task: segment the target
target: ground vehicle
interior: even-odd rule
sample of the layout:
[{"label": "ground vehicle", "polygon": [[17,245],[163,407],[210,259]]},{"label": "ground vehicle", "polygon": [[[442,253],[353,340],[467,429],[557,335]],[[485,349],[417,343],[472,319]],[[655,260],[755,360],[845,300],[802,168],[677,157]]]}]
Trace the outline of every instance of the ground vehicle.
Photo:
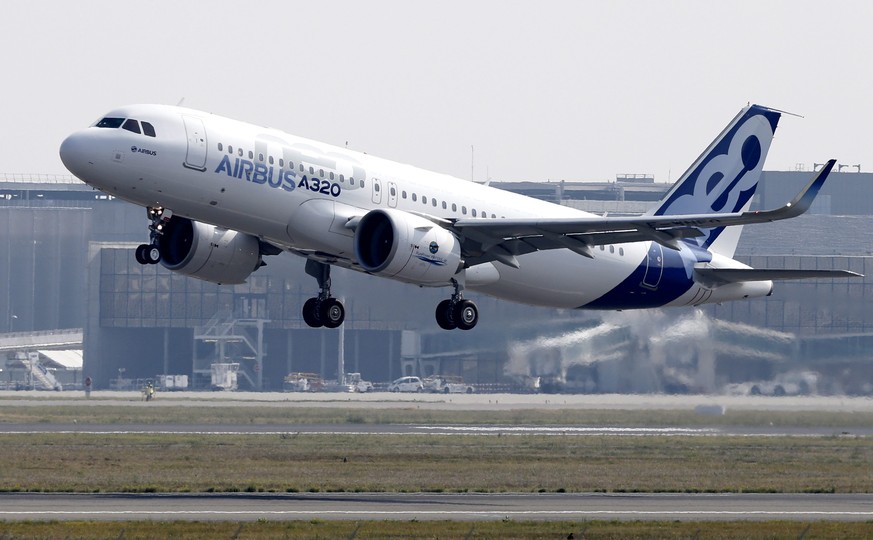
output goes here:
[{"label": "ground vehicle", "polygon": [[352,391],[364,393],[365,392],[369,392],[373,390],[373,384],[369,381],[363,380],[360,373],[347,373],[345,380],[346,384],[351,385]]},{"label": "ground vehicle", "polygon": [[291,372],[285,378],[283,388],[285,392],[302,392],[321,391],[325,383],[318,374],[313,373]]},{"label": "ground vehicle", "polygon": [[388,388],[389,392],[423,392],[423,384],[420,378],[416,376],[408,376],[397,379],[390,384]]},{"label": "ground vehicle", "polygon": [[758,395],[779,397],[789,395],[813,395],[818,394],[818,385],[820,374],[812,371],[795,371],[777,375],[771,380],[762,380],[728,385],[725,390],[728,395]]},{"label": "ground vehicle", "polygon": [[474,387],[464,382],[462,378],[458,376],[432,375],[423,379],[424,390],[435,393],[465,393],[470,394],[474,393]]}]

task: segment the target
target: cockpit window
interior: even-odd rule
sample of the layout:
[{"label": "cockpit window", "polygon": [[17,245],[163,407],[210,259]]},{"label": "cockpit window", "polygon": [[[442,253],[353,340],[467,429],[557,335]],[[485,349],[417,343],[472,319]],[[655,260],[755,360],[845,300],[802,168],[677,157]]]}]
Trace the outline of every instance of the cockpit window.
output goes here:
[{"label": "cockpit window", "polygon": [[122,126],[123,129],[130,131],[137,134],[141,133],[138,121],[133,119],[127,119]]},{"label": "cockpit window", "polygon": [[142,127],[143,133],[147,136],[152,137],[156,137],[156,133],[154,128],[152,124],[148,122],[143,121],[142,123]]},{"label": "cockpit window", "polygon": [[100,120],[96,125],[96,127],[103,128],[112,128],[114,129],[120,127],[124,121],[124,118],[107,117]]}]

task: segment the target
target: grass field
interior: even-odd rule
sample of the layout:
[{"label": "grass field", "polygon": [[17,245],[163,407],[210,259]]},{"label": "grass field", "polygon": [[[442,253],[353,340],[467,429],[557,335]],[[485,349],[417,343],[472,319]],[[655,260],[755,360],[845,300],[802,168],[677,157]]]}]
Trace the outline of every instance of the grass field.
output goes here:
[{"label": "grass field", "polygon": [[640,410],[566,409],[544,410],[528,409],[484,411],[419,409],[413,402],[408,407],[389,409],[351,409],[338,407],[292,407],[249,405],[218,405],[202,406],[163,402],[159,405],[133,402],[120,406],[104,405],[98,400],[61,406],[27,405],[7,406],[0,399],[0,423],[10,424],[21,423],[153,424],[256,425],[331,424],[377,424],[516,425],[633,426],[684,426],[691,427],[750,426],[832,427],[836,433],[844,428],[873,426],[873,413],[863,412],[769,411],[731,411],[719,416],[699,415],[690,410]]},{"label": "grass field", "polygon": [[442,492],[808,492],[873,492],[873,439],[851,437],[660,437],[511,435],[375,435],[273,434],[225,435],[167,434],[0,434],[0,491],[122,492]]}]

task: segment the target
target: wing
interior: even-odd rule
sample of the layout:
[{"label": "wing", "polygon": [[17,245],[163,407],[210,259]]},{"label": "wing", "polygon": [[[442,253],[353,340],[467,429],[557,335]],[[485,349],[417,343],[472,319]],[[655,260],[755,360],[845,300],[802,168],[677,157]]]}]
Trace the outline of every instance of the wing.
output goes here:
[{"label": "wing", "polygon": [[670,249],[678,250],[682,249],[681,239],[703,236],[702,230],[721,227],[771,222],[796,217],[807,211],[833,168],[836,160],[829,160],[813,179],[803,188],[793,200],[780,208],[766,211],[714,214],[698,214],[659,216],[612,217],[505,219],[483,219],[435,220],[458,235],[462,242],[462,251],[469,266],[490,261],[498,261],[518,269],[517,256],[541,250],[566,248],[588,257],[593,257],[592,246],[643,241],[654,241]]},{"label": "wing", "polygon": [[749,281],[791,280],[796,279],[862,277],[862,275],[848,270],[794,270],[772,269],[749,269],[737,268],[733,269],[705,268],[695,268],[694,271],[699,282],[707,284],[712,287],[733,283]]}]

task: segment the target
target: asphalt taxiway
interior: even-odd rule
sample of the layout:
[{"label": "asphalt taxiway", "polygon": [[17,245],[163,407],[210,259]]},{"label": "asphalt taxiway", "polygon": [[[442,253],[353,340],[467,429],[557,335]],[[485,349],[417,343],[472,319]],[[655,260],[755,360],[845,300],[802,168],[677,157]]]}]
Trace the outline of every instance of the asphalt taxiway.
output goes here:
[{"label": "asphalt taxiway", "polygon": [[832,521],[873,521],[873,494],[504,494],[339,493],[327,494],[69,494],[0,493],[0,520],[88,520],[111,521],[136,520],[251,521],[260,519],[277,520],[439,520],[472,521],[507,519],[520,520],[632,520],[725,521],[745,520]]},{"label": "asphalt taxiway", "polygon": [[739,437],[752,436],[777,437],[791,436],[808,437],[873,437],[873,427],[858,427],[834,428],[830,427],[742,426],[695,427],[657,426],[627,426],[489,425],[353,424],[113,424],[90,424],[86,423],[64,424],[40,423],[24,423],[20,424],[0,424],[0,434],[33,434],[37,433],[111,435],[141,434],[244,435],[276,435],[299,434],[322,435],[489,435],[509,436],[514,435],[579,436],[628,436],[635,437],[658,436],[682,436],[686,437],[729,436]]}]

